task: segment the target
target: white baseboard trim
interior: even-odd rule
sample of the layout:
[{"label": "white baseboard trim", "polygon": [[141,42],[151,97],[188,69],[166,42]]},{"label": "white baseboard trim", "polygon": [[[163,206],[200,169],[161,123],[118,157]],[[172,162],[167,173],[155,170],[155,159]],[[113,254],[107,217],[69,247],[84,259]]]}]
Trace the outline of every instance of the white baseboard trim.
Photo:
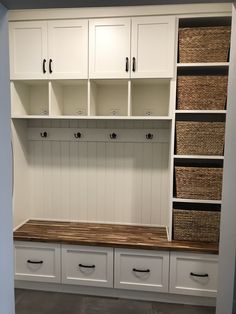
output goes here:
[{"label": "white baseboard trim", "polygon": [[35,290],[57,292],[69,293],[76,294],[107,297],[128,299],[148,301],[175,303],[186,304],[191,305],[214,306],[216,305],[216,298],[202,297],[190,296],[182,295],[167,293],[160,293],[140,291],[122,290],[123,289],[106,288],[92,287],[72,285],[60,284],[49,283],[31,282],[16,280],[15,283],[15,288]]}]

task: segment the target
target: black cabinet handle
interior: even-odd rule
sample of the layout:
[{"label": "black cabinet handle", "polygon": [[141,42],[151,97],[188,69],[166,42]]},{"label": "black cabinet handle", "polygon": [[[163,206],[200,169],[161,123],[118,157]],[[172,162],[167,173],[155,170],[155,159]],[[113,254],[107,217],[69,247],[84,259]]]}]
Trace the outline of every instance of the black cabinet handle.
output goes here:
[{"label": "black cabinet handle", "polygon": [[135,72],[136,70],[136,59],[134,56],[132,59],[132,71]]},{"label": "black cabinet handle", "polygon": [[34,264],[43,264],[43,261],[37,261],[27,260],[27,263]]},{"label": "black cabinet handle", "polygon": [[149,273],[150,271],[150,269],[147,269],[145,270],[133,268],[133,271],[136,272],[145,273]]},{"label": "black cabinet handle", "polygon": [[110,136],[111,139],[116,139],[117,138],[117,134],[115,133],[111,133]]},{"label": "black cabinet handle", "polygon": [[129,70],[129,59],[130,58],[126,57],[126,64],[125,71],[128,72]]},{"label": "black cabinet handle", "polygon": [[51,74],[53,72],[52,69],[52,59],[50,59],[49,62],[49,73]]},{"label": "black cabinet handle", "polygon": [[95,267],[95,265],[87,265],[79,264],[79,267],[86,268],[94,269]]},{"label": "black cabinet handle", "polygon": [[47,134],[48,136],[47,132],[41,132],[40,134],[42,138],[47,138]]},{"label": "black cabinet handle", "polygon": [[190,275],[196,277],[200,277],[205,278],[210,276],[206,273],[204,274],[200,274],[191,272]]},{"label": "black cabinet handle", "polygon": [[81,138],[81,135],[83,135],[79,132],[75,133],[74,132],[74,136],[76,139]]},{"label": "black cabinet handle", "polygon": [[146,139],[150,140],[153,139],[153,134],[149,133],[147,134],[146,135]]},{"label": "black cabinet handle", "polygon": [[46,71],[46,59],[43,59],[43,72],[45,75]]}]

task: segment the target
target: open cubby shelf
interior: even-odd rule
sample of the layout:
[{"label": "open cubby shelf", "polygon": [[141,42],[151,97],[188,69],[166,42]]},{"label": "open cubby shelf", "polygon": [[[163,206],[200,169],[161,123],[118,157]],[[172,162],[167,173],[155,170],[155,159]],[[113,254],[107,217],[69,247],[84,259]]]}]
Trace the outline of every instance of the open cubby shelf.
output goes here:
[{"label": "open cubby shelf", "polygon": [[65,80],[43,81],[11,81],[12,97],[12,118],[42,118],[62,119],[66,118],[71,119],[92,119],[96,118],[101,119],[167,119],[171,119],[169,111],[170,87],[170,79],[153,79],[119,80],[112,79],[110,80]]}]

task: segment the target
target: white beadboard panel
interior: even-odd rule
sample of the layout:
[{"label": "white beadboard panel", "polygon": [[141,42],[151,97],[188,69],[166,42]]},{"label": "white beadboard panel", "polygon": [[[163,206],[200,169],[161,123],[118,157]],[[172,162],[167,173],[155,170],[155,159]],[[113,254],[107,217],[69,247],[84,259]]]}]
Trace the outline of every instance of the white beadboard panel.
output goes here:
[{"label": "white beadboard panel", "polygon": [[29,170],[28,166],[29,160],[28,150],[27,131],[27,126],[26,121],[13,121],[12,124],[12,142],[13,164],[13,186],[12,191],[13,201],[14,223],[13,221],[14,228],[20,225],[24,222],[30,217],[29,204],[28,194],[29,188]]},{"label": "white beadboard panel", "polygon": [[124,120],[71,120],[63,120],[49,119],[45,120],[41,119],[31,119],[28,121],[28,127],[33,128],[50,127],[54,128],[58,128],[63,127],[63,124],[67,121],[67,125],[71,128],[108,128],[112,128],[119,129],[117,128],[136,129],[144,129],[142,128],[151,129],[170,129],[170,121],[165,121],[143,120],[132,121]]},{"label": "white beadboard panel", "polygon": [[169,190],[168,185],[169,171],[168,167],[169,143],[165,142],[130,142],[94,141],[87,142],[65,141],[29,140],[30,172],[30,211],[33,218],[77,220],[88,221],[159,225],[168,225],[168,206]]}]

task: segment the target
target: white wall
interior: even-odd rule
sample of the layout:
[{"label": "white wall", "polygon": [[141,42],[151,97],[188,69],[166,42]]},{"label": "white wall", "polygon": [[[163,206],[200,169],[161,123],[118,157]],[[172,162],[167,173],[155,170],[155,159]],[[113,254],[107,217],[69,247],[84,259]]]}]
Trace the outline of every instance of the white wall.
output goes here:
[{"label": "white wall", "polygon": [[8,43],[7,20],[7,11],[0,3],[0,148],[1,146],[0,153],[0,314],[14,314],[14,307],[13,258],[12,224],[12,196],[11,192],[12,178],[11,170],[12,166],[11,157],[11,146],[10,141],[11,137],[10,128],[10,105],[9,76],[8,53]]},{"label": "white wall", "polygon": [[236,238],[236,158],[236,122],[235,124],[236,111],[236,44],[235,40],[236,36],[236,2],[234,2],[233,9],[233,27],[232,38],[234,38],[231,48],[231,64],[229,76],[228,105],[226,136],[225,159],[224,175],[223,194],[223,200],[221,220],[220,258],[219,277],[219,289],[217,301],[217,314],[231,314],[233,305],[234,276],[235,268]]}]

